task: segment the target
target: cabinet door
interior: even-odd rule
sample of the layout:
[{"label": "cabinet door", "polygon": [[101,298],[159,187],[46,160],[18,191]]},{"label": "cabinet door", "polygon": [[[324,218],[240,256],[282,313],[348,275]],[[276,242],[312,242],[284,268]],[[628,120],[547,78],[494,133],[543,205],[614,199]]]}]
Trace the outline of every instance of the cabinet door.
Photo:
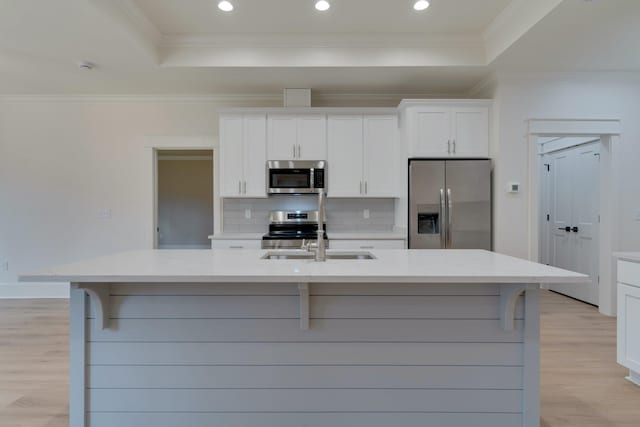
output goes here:
[{"label": "cabinet door", "polygon": [[452,113],[452,150],[454,155],[462,157],[488,157],[489,151],[489,124],[488,109],[480,107],[478,108],[456,108]]},{"label": "cabinet door", "polygon": [[640,288],[620,283],[618,283],[618,338],[617,343],[618,363],[636,372],[640,372],[640,331],[637,326],[640,325]]},{"label": "cabinet door", "polygon": [[398,169],[398,154],[399,148],[397,144],[397,116],[371,116],[364,118],[364,194],[369,197],[398,197],[399,182]]},{"label": "cabinet door", "polygon": [[405,244],[404,240],[339,240],[331,239],[330,244],[332,249],[349,250],[359,249],[363,250],[386,249],[405,249]]},{"label": "cabinet door", "polygon": [[225,240],[214,239],[212,242],[212,249],[261,249],[261,240]]},{"label": "cabinet door", "polygon": [[422,107],[414,112],[413,117],[414,123],[411,141],[412,143],[412,155],[415,157],[446,157],[450,155],[451,126],[450,109],[443,107]]},{"label": "cabinet door", "polygon": [[363,120],[362,116],[329,116],[328,121],[328,197],[359,197],[363,195]]},{"label": "cabinet door", "polygon": [[326,116],[322,115],[310,116],[304,115],[298,117],[298,137],[297,158],[303,160],[327,160]]},{"label": "cabinet door", "polygon": [[243,118],[240,116],[226,116],[220,118],[220,151],[219,168],[220,192],[222,197],[238,197],[242,195],[243,169]]},{"label": "cabinet door", "polygon": [[297,158],[297,117],[294,115],[270,115],[268,118],[268,143],[267,154],[269,160],[293,160]]},{"label": "cabinet door", "polygon": [[248,197],[266,197],[266,117],[263,115],[252,115],[244,117],[244,173],[243,196]]}]

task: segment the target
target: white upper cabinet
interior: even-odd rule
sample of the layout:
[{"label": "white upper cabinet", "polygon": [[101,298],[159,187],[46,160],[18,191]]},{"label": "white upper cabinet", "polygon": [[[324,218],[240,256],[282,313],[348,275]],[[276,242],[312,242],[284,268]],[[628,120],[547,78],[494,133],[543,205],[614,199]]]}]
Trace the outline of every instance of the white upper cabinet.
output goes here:
[{"label": "white upper cabinet", "polygon": [[397,116],[364,116],[364,192],[367,197],[398,197],[399,186],[398,163],[399,156],[398,135],[398,123]]},{"label": "white upper cabinet", "polygon": [[337,115],[328,117],[328,197],[398,197],[399,182],[398,171],[399,148],[397,144],[397,116],[387,115],[374,116],[348,115]]},{"label": "white upper cabinet", "polygon": [[266,115],[254,114],[256,115],[223,115],[220,119],[220,130],[219,189],[222,197],[266,197]]},{"label": "white upper cabinet", "polygon": [[327,142],[326,135],[327,121],[325,115],[290,115],[274,114],[268,116],[268,160],[327,160]]},{"label": "white upper cabinet", "polygon": [[354,116],[338,115],[328,117],[328,193],[328,197],[361,197],[364,191],[363,174],[363,116]]},{"label": "white upper cabinet", "polygon": [[423,107],[416,109],[414,117],[415,121],[413,129],[412,140],[412,150],[416,155],[425,156],[448,156],[450,152],[451,136],[450,112],[448,109],[439,107]]},{"label": "white upper cabinet", "polygon": [[414,102],[406,105],[403,115],[406,125],[405,134],[408,139],[410,157],[435,157],[439,158],[458,157],[489,157],[489,105],[483,101],[466,101],[462,103],[452,103],[448,106],[446,102],[430,103],[426,101],[422,103]]},{"label": "white upper cabinet", "polygon": [[475,108],[471,107],[467,108],[460,107],[452,110],[452,150],[455,155],[463,157],[488,157],[489,149],[489,123],[488,108]]}]

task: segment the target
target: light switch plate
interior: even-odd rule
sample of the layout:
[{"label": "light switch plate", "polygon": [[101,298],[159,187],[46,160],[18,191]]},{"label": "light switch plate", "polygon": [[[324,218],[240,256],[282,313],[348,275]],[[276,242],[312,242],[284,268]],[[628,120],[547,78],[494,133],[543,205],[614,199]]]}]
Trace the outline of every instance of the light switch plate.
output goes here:
[{"label": "light switch plate", "polygon": [[364,209],[363,212],[363,218],[366,219],[370,219],[370,210],[368,209]]},{"label": "light switch plate", "polygon": [[112,218],[112,210],[109,208],[102,208],[98,210],[98,218],[102,220],[108,220]]},{"label": "light switch plate", "polygon": [[521,187],[519,182],[509,182],[507,188],[507,192],[515,194],[520,192]]},{"label": "light switch plate", "polygon": [[251,209],[245,209],[244,213],[245,219],[251,219],[252,215]]},{"label": "light switch plate", "polygon": [[8,272],[9,270],[9,262],[7,260],[3,260],[1,264],[1,270],[4,272]]}]

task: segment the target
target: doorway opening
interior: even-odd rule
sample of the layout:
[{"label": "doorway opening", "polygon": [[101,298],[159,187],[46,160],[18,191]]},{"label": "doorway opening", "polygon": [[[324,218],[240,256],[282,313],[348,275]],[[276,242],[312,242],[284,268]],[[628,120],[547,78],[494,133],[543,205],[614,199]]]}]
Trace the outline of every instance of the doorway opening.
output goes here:
[{"label": "doorway opening", "polygon": [[548,286],[551,290],[581,301],[597,306],[599,305],[599,285],[600,271],[599,267],[600,215],[599,209],[600,173],[600,138],[591,136],[547,136],[538,138],[541,171],[540,172],[540,259],[542,263],[589,275],[591,281],[587,284],[561,284]]},{"label": "doorway opening", "polygon": [[214,220],[214,189],[213,150],[162,149],[156,151],[155,159],[156,181],[155,189],[156,235],[156,249],[210,249],[210,243],[209,236],[213,234]]},{"label": "doorway opening", "polygon": [[527,121],[528,167],[528,183],[529,187],[528,200],[529,259],[542,262],[543,230],[546,225],[542,222],[543,214],[543,201],[541,188],[544,184],[542,179],[544,166],[541,142],[553,142],[543,138],[584,137],[595,141],[599,148],[599,155],[597,189],[598,209],[599,218],[597,247],[599,256],[594,260],[599,270],[598,305],[600,313],[614,317],[617,310],[617,288],[615,282],[614,264],[612,260],[613,253],[618,246],[617,230],[615,222],[618,193],[616,186],[617,178],[613,160],[618,142],[621,138],[621,124],[619,120],[607,118],[580,119],[575,118],[532,118]]}]

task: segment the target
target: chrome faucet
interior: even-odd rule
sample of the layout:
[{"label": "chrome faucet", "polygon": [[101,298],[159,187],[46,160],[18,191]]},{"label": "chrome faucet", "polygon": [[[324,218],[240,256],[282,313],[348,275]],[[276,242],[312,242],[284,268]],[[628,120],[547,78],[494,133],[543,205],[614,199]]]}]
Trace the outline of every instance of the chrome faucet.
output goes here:
[{"label": "chrome faucet", "polygon": [[318,216],[317,237],[315,243],[310,241],[309,242],[303,241],[303,246],[307,251],[311,252],[311,251],[315,252],[315,262],[322,262],[326,261],[326,247],[324,237],[325,232],[324,231],[325,205],[325,194],[323,189],[319,189],[318,196]]}]

